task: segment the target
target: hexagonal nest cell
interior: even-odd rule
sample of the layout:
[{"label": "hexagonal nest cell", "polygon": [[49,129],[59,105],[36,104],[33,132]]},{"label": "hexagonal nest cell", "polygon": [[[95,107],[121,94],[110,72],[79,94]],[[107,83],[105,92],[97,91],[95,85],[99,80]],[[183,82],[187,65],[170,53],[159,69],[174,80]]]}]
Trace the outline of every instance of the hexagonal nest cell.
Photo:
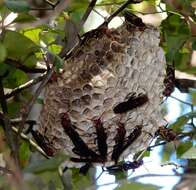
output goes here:
[{"label": "hexagonal nest cell", "polygon": [[83,42],[74,52],[72,56],[65,62],[61,76],[54,81],[48,83],[45,90],[44,103],[41,113],[39,131],[48,141],[55,153],[62,150],[71,157],[70,165],[80,165],[80,162],[85,162],[102,163],[108,165],[122,159],[130,154],[134,154],[146,148],[163,120],[161,113],[161,104],[163,97],[165,71],[166,63],[163,50],[159,46],[159,32],[156,28],[149,26],[142,30],[130,27],[125,23],[116,29],[101,28],[97,30],[87,33]]}]

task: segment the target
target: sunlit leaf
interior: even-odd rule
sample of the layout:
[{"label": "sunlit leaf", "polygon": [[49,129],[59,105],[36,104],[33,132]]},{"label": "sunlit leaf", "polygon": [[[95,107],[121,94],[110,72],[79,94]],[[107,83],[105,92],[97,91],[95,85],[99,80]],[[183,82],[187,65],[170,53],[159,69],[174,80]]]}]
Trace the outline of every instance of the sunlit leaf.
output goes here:
[{"label": "sunlit leaf", "polygon": [[55,44],[53,44],[48,47],[48,48],[52,53],[56,54],[60,53],[60,52],[62,48],[63,47]]},{"label": "sunlit leaf", "polygon": [[9,58],[17,60],[22,60],[30,54],[32,54],[38,51],[39,51],[39,47],[29,39],[21,34],[17,32],[8,30],[8,31],[5,32],[4,40],[4,44],[7,49],[8,55]]},{"label": "sunlit leaf", "polygon": [[31,40],[35,43],[39,45],[40,41],[40,33],[43,31],[39,28],[31,28],[33,29],[29,29],[25,31],[24,32],[24,36],[25,36]]},{"label": "sunlit leaf", "polygon": [[194,146],[189,149],[183,154],[182,154],[181,158],[184,159],[196,159],[196,146]]},{"label": "sunlit leaf", "polygon": [[190,141],[186,141],[188,142],[184,142],[180,144],[177,148],[176,153],[177,153],[177,157],[179,158],[189,149],[193,146],[192,142]]}]

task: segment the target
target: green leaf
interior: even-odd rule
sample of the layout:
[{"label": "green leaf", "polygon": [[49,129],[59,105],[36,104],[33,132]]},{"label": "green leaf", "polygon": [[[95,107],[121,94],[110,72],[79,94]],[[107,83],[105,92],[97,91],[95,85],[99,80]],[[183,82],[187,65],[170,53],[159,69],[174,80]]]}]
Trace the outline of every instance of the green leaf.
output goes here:
[{"label": "green leaf", "polygon": [[7,49],[8,54],[7,52],[9,58],[16,60],[22,60],[29,56],[29,55],[34,53],[38,51],[39,51],[39,47],[29,39],[23,35],[15,31],[8,31],[10,30],[6,31],[4,38],[4,44]]},{"label": "green leaf", "polygon": [[121,183],[120,187],[115,188],[115,190],[157,190],[161,188],[158,186],[153,185],[149,184],[135,183],[131,182],[133,183],[126,182],[122,184]]},{"label": "green leaf", "polygon": [[194,40],[192,44],[192,49],[195,50],[196,50],[196,40]]},{"label": "green leaf", "polygon": [[50,45],[48,48],[50,51],[51,52],[54,54],[56,54],[60,53],[60,52],[62,48],[62,46],[54,44]]},{"label": "green leaf", "polygon": [[178,54],[180,49],[183,48],[184,43],[189,40],[189,39],[191,35],[190,30],[185,19],[182,19],[181,16],[172,14],[169,14],[167,18],[167,19],[164,20],[162,24],[162,30],[164,37],[165,42],[164,42],[163,46],[164,45],[166,52],[166,58],[167,62],[171,62],[175,61],[175,63],[178,63],[177,59],[178,59],[177,53]]},{"label": "green leaf", "polygon": [[44,102],[43,98],[37,98],[36,102],[39,104],[43,105],[44,103]]},{"label": "green leaf", "polygon": [[3,45],[5,44],[0,43],[0,63],[4,61],[7,55],[7,51],[5,46]]},{"label": "green leaf", "polygon": [[185,116],[189,118],[189,119],[194,118],[196,117],[196,111],[192,111],[194,112],[190,112],[184,115]]},{"label": "green leaf", "polygon": [[79,174],[78,169],[72,169],[72,180],[73,190],[79,190],[77,189],[83,190],[88,189],[86,188],[92,185],[92,182],[90,178],[89,173],[86,174],[88,175],[83,175]]},{"label": "green leaf", "polygon": [[119,180],[126,179],[128,174],[126,173],[128,172],[122,171],[117,171],[119,172],[115,172],[113,173],[109,172],[110,174],[115,176],[116,180]]},{"label": "green leaf", "polygon": [[183,130],[184,125],[191,119],[196,117],[196,111],[192,111],[194,112],[190,112],[183,115],[178,118],[177,121],[172,124],[171,124],[169,128],[171,128],[175,130],[176,131],[181,131],[182,128]]},{"label": "green leaf", "polygon": [[[57,37],[57,35],[56,31],[51,31],[53,30],[49,31],[42,31],[40,34],[40,38],[44,43],[48,45],[48,44],[52,44],[54,42],[56,37]],[[64,34],[60,35],[63,36],[63,35]]]},{"label": "green leaf", "polygon": [[28,77],[26,73],[20,70],[13,68],[12,67],[9,71],[9,73],[7,77],[6,77],[4,81],[6,89],[7,88],[14,88],[19,86],[23,84],[28,81]]},{"label": "green leaf", "polygon": [[13,23],[26,23],[31,22],[36,20],[37,19],[33,16],[27,13],[21,13],[16,17],[18,18],[14,19]]},{"label": "green leaf", "polygon": [[184,142],[180,144],[177,148],[177,152],[176,150],[177,156],[178,158],[182,158],[180,157],[189,149],[193,146],[192,142],[188,141],[186,142]]},{"label": "green leaf", "polygon": [[19,112],[21,104],[21,102],[17,101],[12,102],[14,101],[10,102],[8,102],[8,112],[10,117],[15,117]]},{"label": "green leaf", "polygon": [[0,62],[0,76],[3,76],[7,71],[8,70],[10,69],[10,66],[6,64]]},{"label": "green leaf", "polygon": [[163,154],[161,156],[162,160],[160,161],[164,162],[169,161],[171,157],[171,155],[174,153],[175,149],[173,141],[172,143],[167,143],[167,144],[163,146],[163,149],[161,153]]},{"label": "green leaf", "polygon": [[181,158],[184,159],[196,159],[196,146],[194,146],[192,147],[183,154],[182,154]]},{"label": "green leaf", "polygon": [[136,160],[137,160],[139,156],[139,159],[143,159],[145,157],[149,157],[150,155],[150,151],[145,150],[147,151],[145,151],[143,150],[139,152],[134,155],[133,159]]},{"label": "green leaf", "polygon": [[25,36],[31,40],[35,43],[39,45],[40,43],[40,34],[42,31],[42,29],[38,28],[31,28],[33,29],[29,29],[25,31],[24,32],[24,36]]},{"label": "green leaf", "polygon": [[37,59],[35,55],[33,54],[29,56],[24,60],[23,64],[27,66],[32,68],[32,67],[36,66],[37,62]]},{"label": "green leaf", "polygon": [[5,0],[5,4],[9,10],[13,11],[14,12],[19,12],[17,13],[22,12],[27,12],[31,10],[31,8],[29,4],[25,1],[19,1],[9,0]]},{"label": "green leaf", "polygon": [[177,120],[177,121],[170,125],[170,128],[174,129],[176,131],[181,131],[179,130],[183,128],[182,127],[189,121],[189,118],[184,115],[182,116],[180,116]]},{"label": "green leaf", "polygon": [[192,101],[193,105],[196,105],[196,91],[191,91]]},{"label": "green leaf", "polygon": [[54,58],[55,69],[58,71],[59,71],[60,67],[61,69],[64,63],[64,60],[59,57],[58,55],[53,54]]},{"label": "green leaf", "polygon": [[[57,190],[63,190],[62,184],[59,175],[58,171],[54,170],[56,171],[46,171],[43,173],[39,173],[35,175],[28,175],[27,173],[27,176],[29,176],[25,181],[29,188],[27,189],[32,190],[49,190],[49,185],[52,181],[54,183]],[[26,174],[25,172],[24,177]]]},{"label": "green leaf", "polygon": [[29,144],[27,142],[23,142],[19,149],[19,159],[22,166],[25,166],[27,163],[30,157],[30,153]]},{"label": "green leaf", "polygon": [[24,170],[24,172],[31,173],[41,173],[47,171],[52,171],[57,170],[60,165],[63,161],[67,160],[69,158],[65,155],[63,154],[59,154],[54,157],[50,159],[46,160],[42,160],[38,162],[33,163],[28,166]]}]

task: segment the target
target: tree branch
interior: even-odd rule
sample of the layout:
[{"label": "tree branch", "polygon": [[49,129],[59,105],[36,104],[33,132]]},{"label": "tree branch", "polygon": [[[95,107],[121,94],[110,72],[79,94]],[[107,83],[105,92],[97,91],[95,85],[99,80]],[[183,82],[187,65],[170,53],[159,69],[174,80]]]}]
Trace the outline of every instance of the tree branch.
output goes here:
[{"label": "tree branch", "polygon": [[6,140],[11,149],[11,150],[13,154],[16,166],[19,167],[18,152],[18,144],[14,139],[12,132],[11,125],[11,123],[8,117],[4,114],[0,112],[0,119],[2,122],[2,126],[3,126],[5,130]]},{"label": "tree branch", "polygon": [[24,84],[23,84],[16,88],[5,94],[5,98],[7,99],[21,92],[21,91],[26,89],[40,82],[45,78],[46,74],[42,74],[42,75],[36,78],[31,80]]},{"label": "tree branch", "polygon": [[5,97],[3,85],[2,81],[2,77],[0,75],[0,102],[3,113],[7,113],[7,109],[8,111],[7,106],[6,97]]},{"label": "tree branch", "polygon": [[20,124],[19,123],[19,128],[17,138],[20,135],[24,127],[25,122],[31,110],[33,105],[37,98],[40,94],[44,87],[45,86],[52,75],[54,71],[54,66],[51,66],[53,67],[49,70],[48,71],[44,77],[44,78],[41,83],[40,85],[35,92],[35,93],[32,98],[26,106],[21,110],[21,114],[22,120]]},{"label": "tree branch", "polygon": [[1,106],[3,113],[0,113],[0,118],[2,122],[2,125],[4,129],[7,143],[10,147],[14,157],[16,165],[19,166],[18,155],[18,149],[17,142],[14,141],[14,137],[12,133],[10,120],[9,119],[6,115],[8,114],[8,111],[6,98],[4,93],[3,82],[2,84],[3,77],[5,77],[7,73],[7,72],[3,75],[5,76],[0,76],[0,100]]},{"label": "tree branch", "polygon": [[[21,133],[20,136],[22,139],[26,141],[32,146],[40,153],[46,158],[48,159],[49,158],[46,154],[37,144],[38,143],[36,143],[32,140],[27,137],[24,133]],[[17,134],[19,133],[18,129],[16,127],[12,126],[12,130]]]},{"label": "tree branch", "polygon": [[22,64],[18,61],[10,59],[7,59],[3,62],[6,64],[14,67],[23,71],[27,73],[43,73],[47,70],[46,69],[42,68],[30,68]]},{"label": "tree branch", "polygon": [[88,7],[82,18],[80,22],[80,27],[83,26],[83,25],[86,21],[90,14],[96,4],[97,0],[91,0],[91,2],[90,2]]},{"label": "tree branch", "polygon": [[2,175],[8,174],[12,174],[13,176],[13,172],[9,169],[8,169],[5,167],[0,166],[0,171],[4,174]]},{"label": "tree branch", "polygon": [[141,178],[148,177],[171,177],[182,176],[180,174],[176,175],[170,174],[143,174],[145,175],[141,175],[134,177],[131,178],[131,181],[135,181]]},{"label": "tree branch", "polygon": [[102,25],[108,25],[111,20],[115,17],[122,11],[130,4],[132,3],[133,4],[141,3],[143,0],[128,0],[123,4],[113,13],[108,17]]},{"label": "tree branch", "polygon": [[59,55],[61,57],[65,57],[63,58],[67,59],[72,56],[73,52],[79,47],[80,47],[83,42],[84,42],[85,38],[85,36],[89,35],[87,34],[98,29],[104,26],[107,26],[111,20],[127,7],[128,5],[132,3],[135,4],[142,2],[144,0],[128,0],[122,5],[113,13],[100,25],[97,28],[87,32],[81,36],[84,37],[78,44],[64,55],[62,51]]}]

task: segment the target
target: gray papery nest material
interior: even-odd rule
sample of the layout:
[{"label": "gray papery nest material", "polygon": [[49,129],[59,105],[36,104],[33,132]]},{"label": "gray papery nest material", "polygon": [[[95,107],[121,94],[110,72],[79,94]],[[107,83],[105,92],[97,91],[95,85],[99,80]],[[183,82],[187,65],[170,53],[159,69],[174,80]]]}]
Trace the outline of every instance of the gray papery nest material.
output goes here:
[{"label": "gray papery nest material", "polygon": [[[165,71],[166,63],[163,50],[159,46],[159,32],[156,28],[149,26],[142,30],[132,28],[128,28],[125,24],[116,29],[103,29],[99,32],[90,34],[84,42],[66,62],[63,67],[63,73],[55,80],[49,83],[45,90],[44,104],[41,112],[39,132],[47,138],[55,152],[62,150],[71,157],[81,158],[71,150],[74,148],[73,143],[63,129],[61,122],[61,113],[67,113],[73,125],[76,126],[75,130],[90,149],[99,154],[98,146],[97,133],[94,124],[96,119],[100,119],[107,135],[107,144],[108,148],[105,163],[106,165],[111,163],[111,157],[113,150],[117,138],[119,125],[123,124],[126,131],[125,141],[136,126],[142,126],[142,134],[131,143],[121,155],[120,160],[130,154],[134,154],[146,148],[160,125],[164,122],[161,113],[161,103],[163,100],[163,94],[164,87],[163,82],[165,75]],[[136,97],[140,94],[145,94],[148,98],[147,103],[125,112],[115,114],[113,110],[118,104],[129,100],[134,92]],[[81,163],[75,163],[69,162],[70,166],[77,166]]]}]

